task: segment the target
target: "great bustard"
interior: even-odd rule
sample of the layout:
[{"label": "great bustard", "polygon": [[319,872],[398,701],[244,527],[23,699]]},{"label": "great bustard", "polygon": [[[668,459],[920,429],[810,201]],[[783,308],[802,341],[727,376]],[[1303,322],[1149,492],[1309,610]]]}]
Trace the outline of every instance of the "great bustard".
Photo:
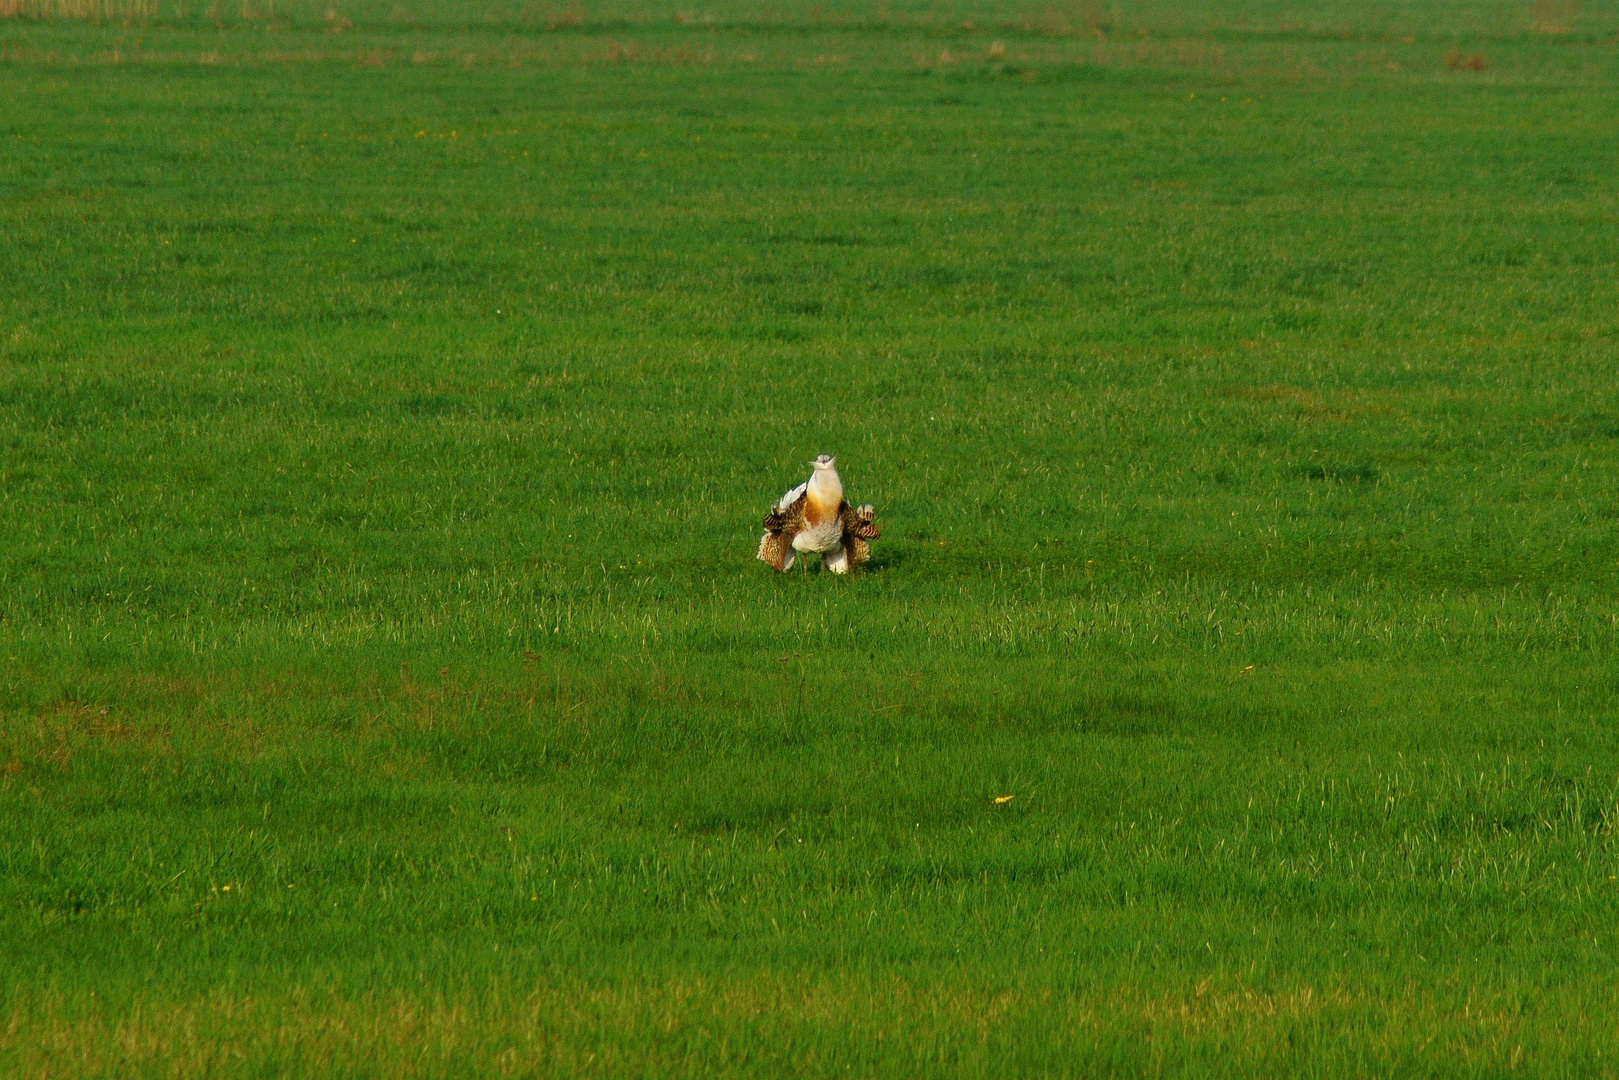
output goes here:
[{"label": "great bustard", "polygon": [[763,519],[764,533],[756,556],[783,573],[793,565],[797,552],[823,553],[825,567],[840,575],[870,559],[868,542],[881,536],[870,505],[853,508],[843,499],[843,487],[832,456],[820,455],[813,463],[813,473],[807,482],[789,490]]}]

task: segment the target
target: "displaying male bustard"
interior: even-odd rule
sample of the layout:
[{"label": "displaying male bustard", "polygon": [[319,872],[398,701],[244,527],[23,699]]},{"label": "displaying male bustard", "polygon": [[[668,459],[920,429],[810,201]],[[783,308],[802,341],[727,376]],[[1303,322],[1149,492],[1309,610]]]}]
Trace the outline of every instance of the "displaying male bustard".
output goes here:
[{"label": "displaying male bustard", "polygon": [[823,553],[825,566],[839,575],[869,560],[869,542],[880,537],[871,505],[853,508],[844,500],[842,484],[832,456],[822,454],[813,463],[813,472],[808,481],[787,492],[762,520],[765,531],[756,556],[783,573],[792,566],[798,552]]}]

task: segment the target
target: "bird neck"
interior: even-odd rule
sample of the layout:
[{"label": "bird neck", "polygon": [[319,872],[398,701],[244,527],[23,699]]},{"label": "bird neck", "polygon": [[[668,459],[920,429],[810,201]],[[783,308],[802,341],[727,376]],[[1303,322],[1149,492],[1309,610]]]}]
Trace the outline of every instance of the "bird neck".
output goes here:
[{"label": "bird neck", "polygon": [[819,503],[830,502],[835,505],[841,501],[843,493],[841,480],[835,470],[816,470],[809,481],[807,492],[810,498]]}]

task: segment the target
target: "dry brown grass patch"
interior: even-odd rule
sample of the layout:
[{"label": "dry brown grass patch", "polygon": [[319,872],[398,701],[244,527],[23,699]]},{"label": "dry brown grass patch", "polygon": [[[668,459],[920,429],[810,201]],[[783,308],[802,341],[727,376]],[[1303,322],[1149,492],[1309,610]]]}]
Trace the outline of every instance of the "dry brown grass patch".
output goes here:
[{"label": "dry brown grass patch", "polygon": [[1038,12],[1026,14],[1020,22],[1025,32],[1054,37],[1095,36],[1100,37],[1112,30],[1118,20],[1111,7],[1100,0],[1057,0]]},{"label": "dry brown grass patch", "polygon": [[1221,397],[1260,404],[1270,404],[1279,403],[1293,405],[1299,418],[1309,421],[1320,421],[1341,422],[1348,419],[1351,411],[1333,407],[1319,396],[1309,391],[1280,384],[1272,384],[1258,387],[1234,386],[1221,387],[1217,392]]},{"label": "dry brown grass patch", "polygon": [[1156,988],[1114,984],[1058,994],[1049,991],[857,978],[757,974],[718,979],[695,977],[524,987],[497,985],[455,995],[391,991],[351,997],[297,987],[263,997],[222,990],[175,1002],[142,998],[120,1003],[46,992],[16,994],[0,1031],[0,1060],[22,1077],[123,1075],[158,1071],[174,1077],[211,1076],[247,1065],[264,1072],[296,1065],[319,1072],[414,1076],[471,1073],[567,1075],[633,1073],[659,1061],[681,1074],[716,1075],[762,1059],[798,1075],[836,1073],[839,1047],[881,1047],[892,1066],[1035,1039],[1082,1062],[1087,1048],[1125,1043],[1163,1064],[1195,1052],[1218,1052],[1234,1074],[1279,1074],[1319,1053],[1325,1042],[1349,1049],[1376,1073],[1423,1056],[1469,1061],[1482,1071],[1534,1066],[1572,1047],[1612,1042],[1606,1011],[1561,998],[1545,1000],[1532,1012],[1488,991],[1438,987],[1292,986],[1261,988],[1210,979]]},{"label": "dry brown grass patch", "polygon": [[1584,9],[1583,0],[1536,0],[1530,6],[1527,17],[1529,29],[1534,33],[1557,36],[1570,34]]},{"label": "dry brown grass patch", "polygon": [[548,32],[579,27],[585,22],[584,10],[575,5],[559,9],[547,4],[536,11],[531,5],[525,5],[523,15],[528,22],[540,22]]}]

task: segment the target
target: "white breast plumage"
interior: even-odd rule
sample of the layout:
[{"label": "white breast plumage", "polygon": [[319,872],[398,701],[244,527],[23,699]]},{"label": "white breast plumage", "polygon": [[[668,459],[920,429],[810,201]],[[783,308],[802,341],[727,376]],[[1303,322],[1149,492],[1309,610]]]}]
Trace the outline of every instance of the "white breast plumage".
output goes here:
[{"label": "white breast plumage", "polygon": [[840,546],[842,538],[843,528],[839,517],[834,516],[821,525],[810,525],[792,537],[792,546],[796,551],[805,552],[824,553]]}]

